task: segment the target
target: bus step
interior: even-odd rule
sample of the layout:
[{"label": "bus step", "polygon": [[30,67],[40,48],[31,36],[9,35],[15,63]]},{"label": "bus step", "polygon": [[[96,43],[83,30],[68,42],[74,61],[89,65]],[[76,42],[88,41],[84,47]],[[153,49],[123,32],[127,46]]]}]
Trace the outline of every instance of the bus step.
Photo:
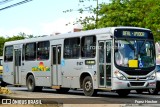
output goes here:
[{"label": "bus step", "polygon": [[60,88],[59,84],[58,86],[52,86],[53,89],[60,89]]}]

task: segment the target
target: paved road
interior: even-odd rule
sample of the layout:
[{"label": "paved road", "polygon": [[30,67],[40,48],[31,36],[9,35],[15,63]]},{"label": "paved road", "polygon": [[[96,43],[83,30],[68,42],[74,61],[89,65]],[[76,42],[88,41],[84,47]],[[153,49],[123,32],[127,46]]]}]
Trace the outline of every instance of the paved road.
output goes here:
[{"label": "paved road", "polygon": [[134,91],[131,91],[131,95],[130,93],[127,97],[122,98],[122,97],[120,98],[117,93],[109,92],[98,92],[98,95],[95,97],[90,97],[84,96],[83,91],[81,90],[71,90],[66,94],[58,94],[54,89],[50,89],[44,88],[42,92],[28,92],[26,87],[15,87],[9,86],[8,88],[14,93],[8,96],[18,98],[25,98],[30,99],[28,98],[42,99],[43,101],[43,103],[49,103],[53,104],[55,103],[72,104],[127,104],[127,106],[130,106],[130,104],[136,104],[140,105],[149,104],[159,104],[157,105],[153,105],[159,107],[160,101],[160,93],[157,95],[150,95],[146,92],[145,92],[142,94],[138,94]]}]

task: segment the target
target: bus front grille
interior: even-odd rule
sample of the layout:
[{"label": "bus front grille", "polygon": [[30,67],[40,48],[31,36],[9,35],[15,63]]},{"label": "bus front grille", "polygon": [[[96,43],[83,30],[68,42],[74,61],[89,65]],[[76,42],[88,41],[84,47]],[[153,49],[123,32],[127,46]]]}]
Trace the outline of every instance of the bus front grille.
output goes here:
[{"label": "bus front grille", "polygon": [[[137,81],[137,77],[128,77],[127,79],[131,81],[132,80],[133,81]],[[138,80],[147,80],[147,77],[138,77]]]},{"label": "bus front grille", "polygon": [[130,82],[131,86],[143,86],[145,82]]}]

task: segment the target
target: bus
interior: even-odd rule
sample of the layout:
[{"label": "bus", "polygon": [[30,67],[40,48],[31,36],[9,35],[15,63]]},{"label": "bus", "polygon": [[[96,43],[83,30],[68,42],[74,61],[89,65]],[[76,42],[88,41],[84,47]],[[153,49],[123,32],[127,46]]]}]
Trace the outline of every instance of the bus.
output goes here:
[{"label": "bus", "polygon": [[155,50],[154,39],[151,30],[145,28],[133,27],[129,27],[110,27],[92,30],[62,34],[51,36],[41,37],[8,42],[4,43],[4,62],[3,66],[4,70],[3,77],[4,82],[11,84],[18,85],[24,85],[28,87],[28,91],[41,91],[43,87],[50,87],[57,90],[57,92],[61,93],[65,93],[72,89],[83,89],[84,94],[87,96],[91,96],[96,95],[98,91],[112,91],[118,93],[119,96],[127,96],[130,92],[130,90],[137,90],[155,88],[156,86],[156,75],[155,68],[156,64],[155,57]]}]

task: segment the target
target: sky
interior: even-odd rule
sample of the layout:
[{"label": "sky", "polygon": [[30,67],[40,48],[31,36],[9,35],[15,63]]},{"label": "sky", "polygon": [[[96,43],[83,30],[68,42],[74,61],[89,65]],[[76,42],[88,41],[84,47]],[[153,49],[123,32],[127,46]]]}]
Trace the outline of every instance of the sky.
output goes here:
[{"label": "sky", "polygon": [[[0,36],[8,37],[9,36],[10,37],[14,35],[18,35],[21,31],[22,32],[28,35],[33,35],[37,36],[44,35],[49,35],[55,33],[65,33],[73,31],[73,28],[78,26],[79,27],[83,27],[80,25],[73,25],[71,24],[67,26],[65,25],[69,23],[69,22],[72,23],[77,20],[75,19],[81,16],[84,17],[88,15],[88,11],[83,14],[79,14],[77,10],[84,5],[88,6],[92,4],[94,6],[96,6],[96,1],[89,2],[85,2],[85,4],[79,3],[79,0],[34,0],[27,3],[14,7],[4,10],[0,11]],[[0,0],[0,9],[1,8],[5,7],[18,2],[19,2],[24,0],[9,0],[11,1],[4,4],[1,4],[1,1],[5,1],[4,0]],[[69,10],[67,9],[72,9],[75,11],[65,13],[62,11]],[[108,0],[99,0],[99,3],[106,2],[110,1]]]}]

